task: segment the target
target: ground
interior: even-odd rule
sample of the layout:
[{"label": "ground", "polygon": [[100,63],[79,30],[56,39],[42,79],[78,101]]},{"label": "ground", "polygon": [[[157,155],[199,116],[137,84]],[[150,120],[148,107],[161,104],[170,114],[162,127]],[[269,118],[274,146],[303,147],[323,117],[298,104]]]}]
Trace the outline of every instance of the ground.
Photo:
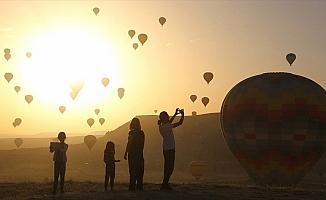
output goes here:
[{"label": "ground", "polygon": [[144,192],[131,192],[127,191],[128,185],[125,183],[120,183],[116,184],[115,192],[104,192],[102,183],[86,182],[68,182],[66,185],[66,194],[53,196],[51,193],[51,183],[0,183],[0,195],[2,200],[23,200],[27,199],[34,200],[60,199],[69,200],[86,199],[93,200],[105,199],[112,200],[118,199],[129,200],[163,200],[167,199],[172,200],[203,200],[207,199],[215,200],[219,199],[224,200],[238,200],[251,199],[255,200],[262,199],[267,200],[271,199],[280,200],[321,200],[326,199],[326,189],[325,185],[313,185],[302,188],[271,188],[243,185],[238,185],[216,184],[209,183],[197,184],[179,184],[173,185],[175,189],[174,191],[160,191],[158,184],[146,183]]}]

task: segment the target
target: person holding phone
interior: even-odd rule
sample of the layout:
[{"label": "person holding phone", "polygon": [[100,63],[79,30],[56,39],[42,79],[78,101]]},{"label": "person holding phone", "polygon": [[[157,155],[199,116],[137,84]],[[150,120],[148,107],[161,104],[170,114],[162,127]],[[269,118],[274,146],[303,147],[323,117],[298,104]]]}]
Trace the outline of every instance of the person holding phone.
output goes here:
[{"label": "person holding phone", "polygon": [[[182,109],[177,108],[174,115],[170,118],[167,112],[165,111],[164,111],[160,113],[158,122],[159,128],[160,133],[163,139],[163,144],[164,166],[164,176],[161,188],[161,190],[172,190],[171,185],[170,187],[169,181],[174,169],[175,155],[175,141],[174,137],[173,128],[175,128],[183,124],[184,118],[184,110]],[[178,114],[181,114],[181,118],[180,118],[179,122],[173,123],[173,122],[175,118]]]},{"label": "person holding phone", "polygon": [[57,190],[59,175],[60,177],[60,192],[64,194],[64,184],[66,168],[67,157],[66,153],[68,149],[68,144],[65,143],[66,135],[63,131],[58,134],[58,140],[61,142],[51,142],[50,147],[50,152],[52,153],[54,152],[53,158],[54,164],[54,175],[53,188],[53,192],[54,196],[57,192]]}]

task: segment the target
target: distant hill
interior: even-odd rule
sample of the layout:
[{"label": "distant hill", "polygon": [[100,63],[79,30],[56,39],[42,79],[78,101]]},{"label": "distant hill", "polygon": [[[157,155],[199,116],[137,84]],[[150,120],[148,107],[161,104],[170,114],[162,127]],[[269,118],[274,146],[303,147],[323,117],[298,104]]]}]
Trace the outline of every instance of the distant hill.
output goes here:
[{"label": "distant hill", "polygon": [[[176,165],[173,180],[180,182],[185,182],[194,180],[189,171],[189,163],[194,160],[201,160],[208,161],[209,167],[203,179],[207,181],[239,182],[249,180],[248,176],[231,153],[221,133],[218,113],[195,116],[187,116],[182,126],[175,129],[176,149]],[[99,137],[97,142],[90,152],[84,143],[78,144],[70,144],[68,152],[67,179],[80,180],[102,181],[104,172],[103,151],[108,140],[113,141],[116,145],[116,158],[123,161],[117,164],[117,181],[127,181],[128,177],[127,162],[123,160],[123,156],[128,134],[129,122],[102,137]],[[26,148],[0,151],[0,180],[13,181],[37,181],[48,180],[52,178],[52,156],[49,152],[48,147],[44,148]],[[160,182],[162,177],[162,163],[163,159],[162,150],[162,139],[159,133],[157,123],[157,116],[139,116],[146,137],[144,154],[145,158],[145,181]],[[306,179],[320,180],[315,172]],[[324,166],[325,157],[319,166]]]}]

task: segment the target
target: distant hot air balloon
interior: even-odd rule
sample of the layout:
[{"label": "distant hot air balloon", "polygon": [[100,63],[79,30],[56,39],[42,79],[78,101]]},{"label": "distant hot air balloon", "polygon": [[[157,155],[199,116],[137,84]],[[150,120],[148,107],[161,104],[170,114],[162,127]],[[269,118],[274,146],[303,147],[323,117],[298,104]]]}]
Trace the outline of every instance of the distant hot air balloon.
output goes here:
[{"label": "distant hot air balloon", "polygon": [[297,184],[313,167],[321,157],[325,151],[326,131],[326,91],[319,85],[315,82],[307,78],[289,73],[263,73],[246,79],[240,82],[229,91],[224,100],[221,109],[221,116],[220,118],[223,135],[231,151],[252,179],[259,185],[293,186]]},{"label": "distant hot air balloon", "polygon": [[193,177],[195,177],[196,180],[199,180],[204,174],[207,170],[208,164],[206,161],[192,161],[190,164],[190,170]]},{"label": "distant hot air balloon", "polygon": [[148,37],[146,34],[142,33],[138,35],[138,39],[143,46],[146,41],[147,41]]},{"label": "distant hot air balloon", "polygon": [[99,121],[100,124],[103,125],[105,121],[105,119],[104,118],[100,118]]},{"label": "distant hot air balloon", "polygon": [[129,29],[128,34],[130,37],[132,39],[136,33],[136,31],[134,30],[130,30]]},{"label": "distant hot air balloon", "polygon": [[70,94],[70,98],[71,96],[72,100],[76,100],[74,99],[78,96],[78,92],[71,91]]},{"label": "distant hot air balloon", "polygon": [[154,110],[155,115],[158,111],[159,110]]},{"label": "distant hot air balloon", "polygon": [[209,84],[211,80],[212,80],[214,76],[213,73],[209,72],[205,72],[203,75],[204,78],[207,83],[208,84]]},{"label": "distant hot air balloon", "polygon": [[84,142],[87,146],[89,149],[90,151],[92,148],[95,144],[97,140],[97,138],[93,135],[88,135],[84,137]]},{"label": "distant hot air balloon", "polygon": [[89,118],[87,121],[87,124],[91,127],[92,127],[95,121],[93,118]]},{"label": "distant hot air balloon", "polygon": [[33,96],[31,95],[27,95],[25,96],[25,100],[29,105],[33,100]]},{"label": "distant hot air balloon", "polygon": [[95,109],[94,111],[97,116],[100,112],[100,109]]},{"label": "distant hot air balloon", "polygon": [[164,23],[165,25],[166,19],[165,17],[160,17],[159,20],[159,22],[163,28]]},{"label": "distant hot air balloon", "polygon": [[14,121],[12,124],[14,128],[16,127],[16,123]]},{"label": "distant hot air balloon", "polygon": [[123,88],[118,88],[118,95],[121,100],[124,96],[125,89]]},{"label": "distant hot air balloon", "polygon": [[209,98],[207,97],[203,97],[202,100],[203,105],[206,107],[207,106],[209,102]]},{"label": "distant hot air balloon", "polygon": [[62,114],[66,111],[66,107],[65,106],[61,106],[60,105],[59,110]]},{"label": "distant hot air balloon", "polygon": [[17,93],[21,90],[21,87],[19,86],[15,86],[14,89]]},{"label": "distant hot air balloon", "polygon": [[197,95],[190,95],[190,98],[193,103],[196,101],[197,97]]},{"label": "distant hot air balloon", "polygon": [[70,84],[70,88],[72,92],[73,90],[74,94],[78,94],[84,86],[84,82],[83,80],[79,80],[79,81],[74,82]]},{"label": "distant hot air balloon", "polygon": [[23,143],[23,139],[21,138],[16,138],[14,141],[14,142],[18,149]]},{"label": "distant hot air balloon", "polygon": [[8,83],[13,79],[13,74],[11,73],[5,73],[5,75],[4,76]]},{"label": "distant hot air balloon", "polygon": [[31,52],[27,52],[26,55],[27,58],[31,58],[32,54]]},{"label": "distant hot air balloon", "polygon": [[7,61],[11,58],[11,54],[7,53],[9,54],[6,53],[4,56],[4,57]]},{"label": "distant hot air balloon", "polygon": [[192,116],[196,116],[197,114],[196,110],[195,112],[194,110],[192,113]]},{"label": "distant hot air balloon", "polygon": [[109,78],[104,77],[104,79],[103,77],[101,81],[103,85],[105,88],[109,83],[110,82]]},{"label": "distant hot air balloon", "polygon": [[11,51],[9,48],[5,48],[4,51],[5,54],[10,54],[10,50]]},{"label": "distant hot air balloon", "polygon": [[98,14],[100,11],[101,10],[97,7],[94,7],[93,10],[94,14],[97,15],[98,15]]},{"label": "distant hot air balloon", "polygon": [[20,125],[22,123],[22,119],[20,118],[16,118],[14,121],[14,125],[15,127]]},{"label": "distant hot air balloon", "polygon": [[138,43],[133,43],[133,47],[135,51],[138,47]]},{"label": "distant hot air balloon", "polygon": [[286,55],[286,59],[290,65],[291,67],[296,58],[296,55],[294,53],[290,53]]}]

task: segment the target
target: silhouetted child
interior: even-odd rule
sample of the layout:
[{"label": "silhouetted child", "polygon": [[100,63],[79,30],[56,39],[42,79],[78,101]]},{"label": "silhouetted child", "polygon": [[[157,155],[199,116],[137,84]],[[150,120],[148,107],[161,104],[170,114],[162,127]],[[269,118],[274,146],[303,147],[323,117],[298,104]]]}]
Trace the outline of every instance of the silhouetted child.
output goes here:
[{"label": "silhouetted child", "polygon": [[56,194],[57,190],[59,175],[60,177],[60,192],[64,194],[64,184],[66,168],[67,157],[66,153],[68,148],[68,144],[65,143],[66,135],[63,131],[58,134],[58,140],[61,142],[51,142],[50,145],[50,152],[52,153],[54,152],[53,160],[54,162],[54,175],[53,190],[53,194]]},{"label": "silhouetted child", "polygon": [[144,159],[143,154],[145,138],[145,135],[141,128],[140,120],[137,118],[133,118],[130,124],[129,129],[130,129],[128,138],[128,142],[126,148],[125,154],[124,155],[124,159],[128,160],[130,178],[129,191],[133,191],[137,190],[139,191],[143,190],[143,186],[144,164]]},{"label": "silhouetted child", "polygon": [[113,142],[109,141],[108,140],[106,147],[104,151],[104,161],[106,164],[105,181],[104,183],[105,191],[107,191],[108,182],[110,181],[110,186],[112,192],[114,187],[115,171],[115,162],[120,162],[120,160],[115,160],[115,146]]},{"label": "silhouetted child", "polygon": [[[160,113],[158,122],[159,128],[160,133],[163,138],[163,144],[164,166],[164,178],[162,183],[161,190],[173,190],[170,186],[169,181],[174,169],[175,153],[175,141],[174,137],[173,128],[177,127],[181,125],[182,125],[184,118],[184,111],[179,109],[176,109],[175,114],[170,118],[167,112],[165,111],[164,111]],[[179,122],[175,123],[173,123],[173,121],[179,112],[181,115],[181,117]]]}]

